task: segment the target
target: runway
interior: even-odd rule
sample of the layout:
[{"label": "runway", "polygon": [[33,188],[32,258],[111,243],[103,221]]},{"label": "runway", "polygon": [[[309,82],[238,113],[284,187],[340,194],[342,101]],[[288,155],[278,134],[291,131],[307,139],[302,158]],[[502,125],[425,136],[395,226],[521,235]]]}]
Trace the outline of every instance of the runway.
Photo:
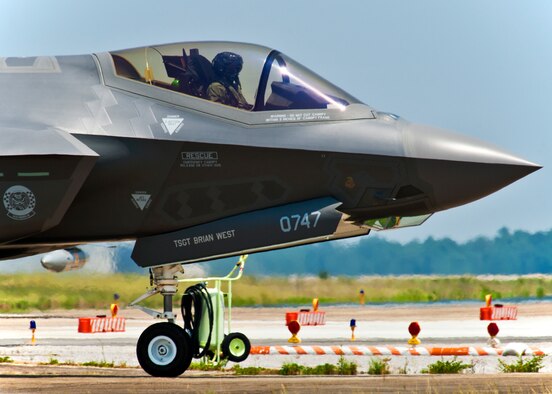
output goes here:
[{"label": "runway", "polygon": [[[93,316],[104,311],[69,311],[0,316],[0,357],[10,357],[16,365],[0,364],[0,391],[25,392],[36,385],[45,389],[59,378],[69,386],[82,385],[85,390],[102,384],[117,388],[116,392],[123,392],[130,383],[134,392],[145,392],[159,381],[166,382],[168,379],[156,379],[149,377],[139,369],[135,353],[136,340],[144,329],[155,321],[137,310],[124,310],[119,314],[127,319],[126,331],[121,333],[81,334],[77,332],[78,317]],[[479,321],[479,304],[464,305],[398,306],[334,306],[320,309],[326,311],[326,324],[322,326],[304,326],[299,333],[303,346],[405,346],[409,336],[407,328],[410,322],[418,321],[421,327],[420,337],[424,346],[486,346],[488,321]],[[321,384],[319,392],[337,388],[320,377],[237,377],[224,373],[203,373],[188,371],[175,381],[177,386],[190,385],[192,391],[201,392],[210,390],[232,392],[234,386],[255,390],[260,379],[266,384],[273,384],[277,391],[285,386],[287,392],[301,391],[302,384],[311,379]],[[552,303],[520,303],[518,320],[496,322],[500,329],[498,336],[503,345],[513,342],[522,342],[532,347],[551,348]],[[232,331],[244,332],[255,346],[285,346],[290,335],[285,325],[285,312],[295,308],[233,308]],[[372,376],[338,377],[346,392],[352,392],[366,385],[365,378],[383,390],[396,386],[390,380],[427,387],[427,383],[439,378],[420,374],[422,368],[435,361],[436,356],[389,356],[392,373],[396,374],[402,368],[408,375],[389,378],[380,384]],[[337,363],[340,355],[252,355],[239,366],[254,366],[278,369],[285,361],[312,366],[326,363]],[[480,389],[490,382],[501,384],[503,375],[495,375],[498,371],[498,356],[473,357],[467,356],[458,358],[475,364],[469,382]],[[39,365],[54,361],[80,364],[91,361],[106,361],[132,368],[105,369],[74,367],[54,367]],[[531,378],[540,388],[549,388],[552,371],[552,357],[546,357],[544,367],[538,375],[539,379]],[[347,359],[356,361],[359,371],[365,373],[372,356],[346,355]],[[31,335],[29,324],[31,319],[37,323],[36,345],[30,345]],[[356,319],[357,325],[355,332],[356,341],[351,342],[350,318]],[[164,392],[171,392],[170,384],[158,383]],[[38,376],[29,382],[21,374]],[[212,384],[199,383],[199,379],[212,380]],[[486,380],[478,380],[478,376],[487,376]],[[230,378],[232,385],[223,382]],[[502,358],[512,362],[514,358]]]}]

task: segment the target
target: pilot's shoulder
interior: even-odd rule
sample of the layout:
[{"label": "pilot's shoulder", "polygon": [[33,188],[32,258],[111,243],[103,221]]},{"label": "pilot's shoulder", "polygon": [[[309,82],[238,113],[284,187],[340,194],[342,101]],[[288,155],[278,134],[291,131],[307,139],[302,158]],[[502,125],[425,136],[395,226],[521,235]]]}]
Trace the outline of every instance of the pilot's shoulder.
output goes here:
[{"label": "pilot's shoulder", "polygon": [[226,89],[224,85],[222,83],[215,81],[210,84],[208,88],[209,90],[220,91],[225,91]]},{"label": "pilot's shoulder", "polygon": [[218,82],[214,82],[209,85],[209,86],[207,90],[207,93],[209,97],[225,96],[226,94],[226,89],[224,85],[222,83]]}]

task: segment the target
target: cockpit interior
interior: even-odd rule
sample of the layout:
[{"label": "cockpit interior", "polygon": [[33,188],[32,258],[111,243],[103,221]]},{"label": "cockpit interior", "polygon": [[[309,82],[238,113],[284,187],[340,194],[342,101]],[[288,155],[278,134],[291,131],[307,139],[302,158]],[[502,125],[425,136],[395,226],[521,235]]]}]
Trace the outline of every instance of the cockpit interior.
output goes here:
[{"label": "cockpit interior", "polygon": [[[342,90],[282,53],[264,47],[248,44],[216,42],[201,42],[197,43],[183,43],[146,47],[110,52],[117,76],[156,87],[173,91],[200,99],[213,101],[208,92],[213,83],[222,82],[220,73],[214,66],[216,56],[225,53],[229,53],[243,59],[238,68],[239,76],[235,75],[232,94],[239,95],[241,101],[246,101],[248,105],[233,104],[238,100],[231,100],[231,105],[243,110],[254,111],[269,111],[319,109],[334,109],[345,110],[348,105],[360,102]],[[226,89],[231,90],[225,82]]]}]

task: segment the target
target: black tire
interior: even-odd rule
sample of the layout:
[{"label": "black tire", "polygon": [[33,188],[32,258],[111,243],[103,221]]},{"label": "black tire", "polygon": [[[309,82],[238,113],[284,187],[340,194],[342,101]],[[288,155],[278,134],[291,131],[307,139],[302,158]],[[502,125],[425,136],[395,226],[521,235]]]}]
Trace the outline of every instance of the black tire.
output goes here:
[{"label": "black tire", "polygon": [[164,322],[149,326],[141,335],[138,341],[136,350],[139,363],[146,373],[156,377],[176,377],[180,375],[189,367],[192,360],[192,349],[189,335],[180,327],[172,323]]},{"label": "black tire", "polygon": [[236,362],[241,362],[247,359],[251,349],[251,345],[249,340],[243,333],[235,332],[234,333],[230,333],[224,337],[224,339],[221,345],[221,350],[223,354],[223,358],[227,358],[229,361]]}]

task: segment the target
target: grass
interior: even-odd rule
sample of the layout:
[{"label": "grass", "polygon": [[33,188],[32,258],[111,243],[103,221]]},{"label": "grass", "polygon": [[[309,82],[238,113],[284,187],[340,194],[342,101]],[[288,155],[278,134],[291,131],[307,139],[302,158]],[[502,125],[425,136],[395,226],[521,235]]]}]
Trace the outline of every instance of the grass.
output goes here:
[{"label": "grass", "polygon": [[59,360],[58,360],[54,358],[50,358],[48,362],[42,363],[38,363],[41,365],[58,365],[60,364]]},{"label": "grass", "polygon": [[[0,275],[0,312],[25,312],[31,310],[71,309],[108,309],[113,300],[113,293],[120,293],[124,295],[124,301],[129,302],[145,292],[148,282],[147,276],[139,275],[125,275],[121,274],[89,276],[68,273],[68,275],[45,272],[44,273]],[[143,302],[145,306],[156,307],[161,304],[163,300],[153,300],[159,297],[153,297],[151,301]]]},{"label": "grass", "polygon": [[268,368],[260,367],[240,367],[237,363],[236,365],[232,367],[232,371],[233,371],[235,375],[273,375],[278,374],[278,370]]},{"label": "grass", "polygon": [[85,366],[94,367],[107,368],[113,368],[115,367],[115,363],[113,362],[108,362],[104,360],[105,361],[91,361],[85,362],[80,365]]},{"label": "grass", "polygon": [[57,359],[53,358],[51,358],[46,362],[37,363],[40,365],[50,365],[69,366],[77,366],[82,365],[84,364],[80,364],[73,361],[69,361],[61,362]]},{"label": "grass", "polygon": [[353,361],[347,361],[342,355],[339,360],[337,365],[338,367],[338,371],[337,371],[339,375],[356,375],[357,373],[357,364]]},{"label": "grass", "polygon": [[122,362],[118,364],[117,364],[113,362],[109,362],[105,360],[101,361],[90,361],[79,364],[79,365],[92,367],[107,368],[126,368],[128,367],[126,363],[127,362]]},{"label": "grass", "polygon": [[344,357],[339,358],[337,365],[325,363],[314,367],[303,366],[296,363],[284,363],[279,371],[279,375],[356,375],[358,372],[357,364],[353,361],[347,361]]},{"label": "grass", "polygon": [[390,373],[390,365],[389,367],[390,358],[385,358],[381,359],[379,358],[372,358],[369,362],[368,366],[368,370],[367,373],[371,375],[386,375]]},{"label": "grass", "polygon": [[[233,284],[233,306],[309,305],[313,298],[319,298],[321,304],[336,303],[358,303],[359,290],[364,288],[366,303],[390,302],[427,302],[443,300],[463,300],[484,299],[485,294],[492,293],[494,299],[514,297],[536,297],[541,298],[552,294],[552,278],[520,277],[516,279],[487,279],[470,276],[428,277],[329,277],[322,279],[318,277],[259,277],[249,276],[244,277]],[[123,306],[144,293],[149,285],[148,275],[126,274],[98,275],[82,275],[77,272],[60,274],[44,273],[0,275],[0,312],[25,312],[33,310],[72,309],[109,309],[115,292],[121,295],[120,305]],[[151,297],[141,304],[151,308],[162,308],[162,297]],[[185,286],[181,285],[183,291]]]},{"label": "grass", "polygon": [[12,363],[15,361],[12,359],[8,356],[1,356],[0,359],[0,363]]},{"label": "grass", "polygon": [[[225,368],[226,364],[213,365],[209,363],[201,362],[194,362],[190,364],[189,370],[233,372],[236,375],[274,375],[278,374],[283,375],[357,375],[357,364],[353,361],[349,361],[341,356],[336,365],[326,363],[312,367],[303,366],[296,363],[284,363],[280,369],[275,369],[260,367],[241,367],[238,363],[229,369]],[[54,358],[50,358],[47,362],[39,363],[39,365],[79,366],[105,368],[128,368],[126,363],[117,364],[113,362],[103,361],[90,361],[81,363],[77,363],[72,361],[62,362]],[[0,363],[10,363],[14,361],[9,357],[0,357]]]},{"label": "grass", "polygon": [[91,361],[79,363],[73,361],[69,361],[61,362],[57,359],[51,357],[47,362],[37,363],[40,365],[48,365],[71,366],[84,366],[104,368],[128,368],[126,362],[122,362],[118,364],[114,362],[100,361]]},{"label": "grass", "polygon": [[226,365],[226,360],[218,364],[211,363],[202,361],[196,362],[192,362],[189,367],[188,369],[192,370],[207,371],[219,371],[223,370]]},{"label": "grass", "polygon": [[403,366],[398,368],[398,374],[403,375],[407,375],[409,372],[408,363],[408,359],[405,359],[405,362]]},{"label": "grass", "polygon": [[305,367],[296,363],[284,363],[281,368],[279,372],[280,375],[302,375]]},{"label": "grass", "polygon": [[501,372],[508,373],[522,372],[523,373],[537,373],[543,367],[543,363],[544,355],[533,356],[533,357],[529,359],[525,359],[520,355],[516,362],[509,364],[499,359],[499,368]]},{"label": "grass", "polygon": [[442,359],[430,364],[425,368],[421,370],[422,373],[435,374],[457,374],[462,372],[467,369],[474,367],[474,364],[468,364],[458,361],[456,357],[451,360],[446,360]]}]

